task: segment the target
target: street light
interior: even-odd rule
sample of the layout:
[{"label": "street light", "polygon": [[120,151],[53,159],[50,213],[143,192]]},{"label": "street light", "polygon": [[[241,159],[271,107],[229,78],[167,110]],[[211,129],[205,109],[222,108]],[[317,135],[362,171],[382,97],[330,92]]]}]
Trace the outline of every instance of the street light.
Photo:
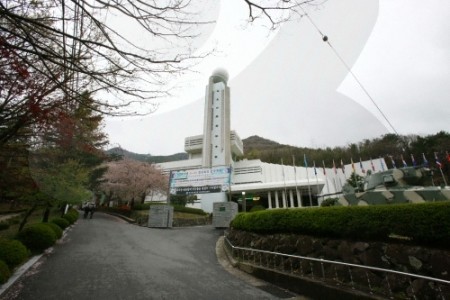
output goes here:
[{"label": "street light", "polygon": [[242,208],[243,212],[246,212],[246,202],[245,195],[245,191],[243,191],[242,194],[243,201],[242,204]]}]

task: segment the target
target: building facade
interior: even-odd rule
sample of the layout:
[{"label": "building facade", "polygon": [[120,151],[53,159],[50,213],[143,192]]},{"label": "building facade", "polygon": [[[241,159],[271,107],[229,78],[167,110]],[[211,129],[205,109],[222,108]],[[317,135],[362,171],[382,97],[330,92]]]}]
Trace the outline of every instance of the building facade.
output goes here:
[{"label": "building facade", "polygon": [[[158,165],[164,173],[168,174],[172,171],[188,170],[224,166],[230,166],[232,169],[230,181],[230,190],[226,192],[201,194],[196,195],[198,200],[194,206],[202,209],[207,212],[212,212],[214,202],[236,201],[242,205],[245,197],[245,208],[249,209],[255,205],[261,205],[269,209],[280,208],[292,208],[318,206],[325,197],[336,197],[340,193],[347,178],[353,171],[362,175],[364,170],[357,171],[353,165],[346,165],[339,169],[329,168],[304,167],[265,163],[258,159],[250,160],[239,160],[235,159],[244,154],[243,143],[236,131],[230,130],[230,89],[227,85],[228,75],[224,69],[218,69],[212,74],[206,87],[203,134],[185,138],[184,149],[190,157],[186,160],[163,163]],[[368,170],[372,161],[360,162]]]}]

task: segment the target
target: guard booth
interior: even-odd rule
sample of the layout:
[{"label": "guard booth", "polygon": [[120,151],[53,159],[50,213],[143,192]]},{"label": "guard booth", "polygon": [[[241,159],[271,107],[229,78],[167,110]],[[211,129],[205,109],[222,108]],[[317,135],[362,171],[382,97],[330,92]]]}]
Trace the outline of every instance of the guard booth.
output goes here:
[{"label": "guard booth", "polygon": [[173,214],[174,210],[173,206],[169,205],[152,205],[149,211],[148,227],[161,228],[172,228],[173,224]]},{"label": "guard booth", "polygon": [[217,202],[213,203],[213,218],[212,223],[215,228],[228,228],[230,224],[230,223],[234,218],[238,212],[238,204],[235,202]]}]

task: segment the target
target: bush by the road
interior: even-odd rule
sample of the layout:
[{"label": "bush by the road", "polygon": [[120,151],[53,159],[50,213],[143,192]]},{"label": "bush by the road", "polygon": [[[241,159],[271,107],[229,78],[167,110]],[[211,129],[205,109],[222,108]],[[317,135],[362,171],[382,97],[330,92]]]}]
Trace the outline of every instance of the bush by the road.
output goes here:
[{"label": "bush by the road", "polygon": [[67,220],[71,225],[75,223],[77,220],[79,216],[79,212],[77,210],[73,209],[69,209],[69,210],[65,215],[64,213],[63,218]]},{"label": "bush by the road", "polygon": [[53,230],[56,235],[57,239],[60,239],[62,237],[63,233],[63,231],[60,226],[54,223],[51,222],[47,223],[42,223],[48,226]]},{"label": "bush by the road", "polygon": [[27,259],[29,255],[28,250],[20,241],[16,240],[4,239],[0,239],[0,260],[7,264],[10,270],[14,269],[14,268],[22,263]]},{"label": "bush by the road", "polygon": [[6,263],[1,260],[0,261],[0,284],[6,283],[9,278],[11,274],[10,275],[10,271]]},{"label": "bush by the road", "polygon": [[363,240],[389,240],[392,235],[407,237],[415,244],[432,244],[450,247],[450,201],[441,202],[414,204],[383,205],[363,206],[310,208],[296,209],[277,209],[238,214],[232,222],[231,228],[258,233],[293,233],[336,238],[343,238]]},{"label": "bush by the road", "polygon": [[41,223],[36,223],[38,224],[33,224],[26,226],[23,230],[18,233],[17,238],[20,241],[29,249],[34,253],[41,253],[46,249],[52,246],[56,241],[57,237],[54,231],[50,227],[45,224]]},{"label": "bush by the road", "polygon": [[66,229],[71,224],[65,218],[57,217],[58,218],[53,218],[50,222],[55,224],[59,226],[62,230]]}]

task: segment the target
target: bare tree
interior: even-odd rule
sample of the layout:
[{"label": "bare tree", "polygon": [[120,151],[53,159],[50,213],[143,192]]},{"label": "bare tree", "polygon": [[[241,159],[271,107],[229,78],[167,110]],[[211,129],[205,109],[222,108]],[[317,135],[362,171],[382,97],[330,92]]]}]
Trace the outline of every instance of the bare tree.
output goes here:
[{"label": "bare tree", "polygon": [[[0,68],[0,144],[18,133],[19,129],[45,117],[47,112],[56,109],[70,109],[83,91],[91,92],[106,91],[101,97],[96,97],[96,109],[105,114],[114,115],[131,115],[152,113],[157,107],[158,98],[169,94],[168,80],[188,69],[206,54],[195,54],[189,46],[192,38],[199,34],[203,25],[212,21],[199,19],[197,12],[202,9],[201,1],[187,0],[136,1],[132,0],[40,0],[36,1],[18,0],[0,0],[0,49],[2,53]],[[313,0],[243,0],[249,9],[249,22],[264,18],[274,27],[287,19],[293,13],[301,13],[303,6]],[[18,91],[12,88],[21,80],[24,88]],[[133,28],[133,33],[127,32],[127,28]]]}]

